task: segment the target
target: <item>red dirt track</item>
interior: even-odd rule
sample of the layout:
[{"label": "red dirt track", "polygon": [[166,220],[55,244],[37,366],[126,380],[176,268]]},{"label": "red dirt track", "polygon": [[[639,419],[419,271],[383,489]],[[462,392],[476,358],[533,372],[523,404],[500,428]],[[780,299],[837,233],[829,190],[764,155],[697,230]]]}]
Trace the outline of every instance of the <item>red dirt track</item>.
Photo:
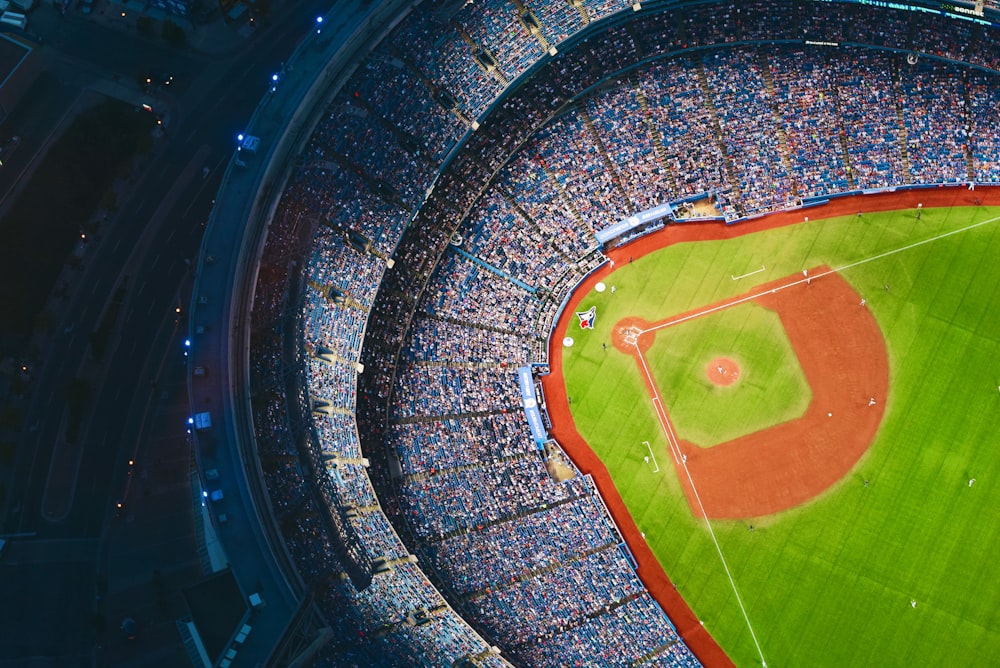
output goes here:
[{"label": "red dirt track", "polygon": [[[583,280],[569,300],[550,337],[549,363],[553,373],[543,378],[547,410],[553,422],[552,434],[582,472],[592,475],[608,508],[626,540],[638,564],[638,575],[672,620],[682,638],[705,666],[734,666],[722,649],[705,630],[687,603],[676,590],[643,538],[613,483],[606,467],[576,430],[569,407],[565,385],[561,372],[563,352],[561,342],[574,318],[574,310],[593,286],[611,274],[613,269],[607,263]],[[819,207],[780,213],[731,226],[715,223],[688,223],[672,225],[607,253],[609,258],[620,264],[676,243],[691,241],[725,239],[802,222],[806,216],[814,220],[858,213],[913,208],[920,202],[925,207],[973,206],[980,202],[984,205],[1000,205],[1000,188],[981,187],[973,192],[957,186],[841,198]],[[801,323],[802,335],[815,336],[822,333],[809,329],[809,323]],[[813,387],[814,403],[822,413],[829,412],[816,402],[817,381],[809,380]],[[859,389],[864,407],[868,408],[864,390]],[[822,287],[823,278],[807,288]],[[834,416],[833,420],[844,409],[837,409]],[[863,309],[857,301],[854,306]]]}]

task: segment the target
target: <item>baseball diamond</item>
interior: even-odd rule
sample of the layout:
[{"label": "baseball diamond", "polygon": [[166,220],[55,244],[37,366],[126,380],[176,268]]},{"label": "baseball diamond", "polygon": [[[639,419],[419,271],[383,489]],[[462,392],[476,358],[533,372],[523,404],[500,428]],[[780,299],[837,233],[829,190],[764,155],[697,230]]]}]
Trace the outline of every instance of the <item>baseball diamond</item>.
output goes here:
[{"label": "baseball diamond", "polygon": [[[584,302],[597,308],[596,330],[578,334],[575,348],[550,347],[552,373],[544,382],[557,437],[583,471],[592,472],[640,565],[643,579],[681,624],[704,624],[737,665],[752,664],[760,649],[783,665],[836,665],[835,655],[849,656],[851,639],[871,644],[873,655],[891,654],[893,629],[905,622],[899,611],[913,612],[909,590],[950,610],[949,600],[976,600],[978,558],[993,530],[977,504],[969,505],[967,470],[986,455],[975,444],[946,438],[942,419],[989,442],[991,406],[989,358],[998,348],[989,313],[1000,307],[993,269],[997,217],[993,210],[971,207],[956,190],[935,192],[938,208],[925,210],[918,227],[910,211],[912,193],[847,199],[812,212],[808,223],[801,214],[782,213],[733,228],[718,224],[675,225],[608,254],[617,265],[600,267],[580,284],[565,310]],[[693,328],[685,341],[683,328],[747,306],[775,313],[795,353],[782,364],[802,367],[811,396],[804,412],[765,428],[747,427],[743,434],[720,443],[696,443],[675,430],[669,394],[694,388],[706,397],[693,402],[693,413],[746,389],[756,362],[754,348],[719,341],[739,338],[739,328],[719,327],[721,337]],[[927,644],[945,644],[951,652],[963,652],[934,621],[918,621]],[[759,402],[726,417],[736,423],[758,424],[761,410],[782,410],[784,399],[774,408]],[[957,534],[973,547],[961,558],[932,537]],[[876,608],[883,617],[874,624],[869,614],[844,619],[844,609]],[[620,287],[613,300],[592,292],[598,279]],[[659,339],[670,331],[682,354],[660,346]],[[962,582],[936,577],[944,567],[966,575]],[[665,467],[654,475],[644,440]],[[605,337],[614,343],[613,350],[597,356],[595,349]],[[553,340],[568,329],[565,313],[554,331]],[[767,268],[734,282],[736,276],[763,264]],[[820,638],[815,647],[802,642],[803,632]],[[860,206],[868,212],[860,223],[854,214]]]},{"label": "baseball diamond", "polygon": [[[445,2],[354,3],[381,12],[341,47],[326,40],[336,21],[327,21],[301,52],[340,54],[307,83],[296,66],[272,99],[308,98],[279,134],[259,133],[261,155],[232,170],[231,205],[212,215],[240,244],[214,243],[197,265],[208,277],[253,256],[231,291],[193,290],[190,322],[207,306],[235,320],[206,337],[250,348],[211,375],[220,422],[254,435],[209,442],[268,490],[262,513],[332,638],[315,665],[666,668],[986,665],[1000,653],[998,535],[1000,459],[996,455],[1000,378],[1000,4],[770,0],[488,0]],[[221,294],[252,300],[252,309],[231,309]],[[240,519],[234,512],[218,533],[225,540]],[[273,101],[251,124],[274,121]],[[192,415],[206,410],[203,397],[191,394]]]}]

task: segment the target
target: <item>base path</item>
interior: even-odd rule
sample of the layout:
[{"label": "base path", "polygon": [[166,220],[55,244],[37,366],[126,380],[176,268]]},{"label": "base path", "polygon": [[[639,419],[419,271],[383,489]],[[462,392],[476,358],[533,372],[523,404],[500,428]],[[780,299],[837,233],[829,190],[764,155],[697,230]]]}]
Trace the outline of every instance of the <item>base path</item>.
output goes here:
[{"label": "base path", "polygon": [[[670,319],[639,335],[635,345],[622,349],[635,357],[660,418],[679,477],[694,515],[714,519],[741,519],[767,515],[795,507],[818,496],[845,476],[863,455],[873,439],[883,416],[888,387],[888,357],[884,339],[874,317],[851,286],[837,273],[825,266],[809,270],[812,277],[808,283],[797,275],[759,286],[747,295],[704,307],[704,313],[714,313],[730,304],[751,302],[774,311],[779,317],[813,394],[804,416],[706,449],[677,437],[666,412],[658,408],[666,403],[641,350],[648,350],[656,330],[671,326]],[[709,364],[708,373],[719,377],[719,384],[735,382],[739,368],[729,360],[720,359]],[[684,322],[700,316],[697,311],[675,318]]]}]

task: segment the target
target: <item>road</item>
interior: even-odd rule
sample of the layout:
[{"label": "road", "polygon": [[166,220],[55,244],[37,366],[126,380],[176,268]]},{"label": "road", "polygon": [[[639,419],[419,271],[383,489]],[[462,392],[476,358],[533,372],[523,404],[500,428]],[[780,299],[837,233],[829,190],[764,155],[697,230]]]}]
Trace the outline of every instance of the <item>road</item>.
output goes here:
[{"label": "road", "polygon": [[[19,638],[15,647],[5,647],[0,666],[35,656],[72,659],[94,655],[95,630],[118,622],[94,619],[96,597],[108,587],[107,572],[99,576],[100,542],[121,523],[141,522],[150,505],[136,496],[144,486],[128,484],[140,470],[149,472],[153,462],[141,459],[147,454],[160,461],[170,448],[185,448],[182,337],[187,328],[184,311],[177,315],[174,308],[189,301],[190,268],[236,135],[266,89],[268,78],[309,30],[320,3],[304,1],[286,8],[271,26],[230,55],[219,57],[149,45],[136,36],[78,20],[58,22],[45,41],[59,52],[51,61],[59,67],[57,93],[73,94],[72,84],[101,78],[121,86],[130,85],[136,63],[175,72],[175,83],[160,95],[169,106],[169,123],[116,216],[85,251],[88,255],[33,370],[9,507],[2,532],[14,536],[10,558],[0,564],[0,595],[6,600],[36,603],[0,608],[6,636]],[[73,378],[84,378],[93,390],[78,443],[69,447],[64,442],[66,383]],[[104,360],[94,361],[88,341],[114,295],[124,285],[124,298]],[[191,518],[176,512],[162,534],[189,535]],[[185,558],[169,552],[161,557],[168,566]],[[58,615],[53,613],[53,600],[60,600]],[[119,513],[113,508],[119,499],[125,506]]]}]

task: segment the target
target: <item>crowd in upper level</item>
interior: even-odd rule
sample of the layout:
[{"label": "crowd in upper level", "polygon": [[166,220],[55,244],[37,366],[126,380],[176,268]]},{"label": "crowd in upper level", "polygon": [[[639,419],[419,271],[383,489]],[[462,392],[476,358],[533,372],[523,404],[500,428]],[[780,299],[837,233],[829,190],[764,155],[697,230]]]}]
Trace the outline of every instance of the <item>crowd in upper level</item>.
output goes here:
[{"label": "crowd in upper level", "polygon": [[[728,221],[847,191],[942,182],[1000,182],[1000,89],[997,74],[932,59],[933,55],[996,70],[1000,65],[998,33],[959,20],[846,4],[778,1],[694,5],[681,12],[637,13],[630,24],[611,25],[632,3],[596,0],[488,0],[465,5],[454,15],[415,10],[371,53],[331,101],[292,174],[271,229],[255,303],[254,416],[262,472],[291,557],[342,641],[324,651],[319,664],[372,663],[378,655],[403,664],[446,665],[463,658],[502,666],[490,644],[531,665],[698,665],[634,573],[626,548],[588,476],[554,479],[520,412],[516,367],[545,359],[539,350],[563,295],[600,257],[593,231],[663,202],[706,197]],[[300,315],[302,359],[290,359],[281,347],[282,322]],[[375,572],[366,588],[349,576],[353,563]],[[575,45],[567,41],[589,25],[601,37]],[[846,44],[838,47],[805,46],[805,39]],[[531,66],[547,58],[547,66],[518,82]],[[290,391],[289,374],[305,379],[302,388]]]}]

